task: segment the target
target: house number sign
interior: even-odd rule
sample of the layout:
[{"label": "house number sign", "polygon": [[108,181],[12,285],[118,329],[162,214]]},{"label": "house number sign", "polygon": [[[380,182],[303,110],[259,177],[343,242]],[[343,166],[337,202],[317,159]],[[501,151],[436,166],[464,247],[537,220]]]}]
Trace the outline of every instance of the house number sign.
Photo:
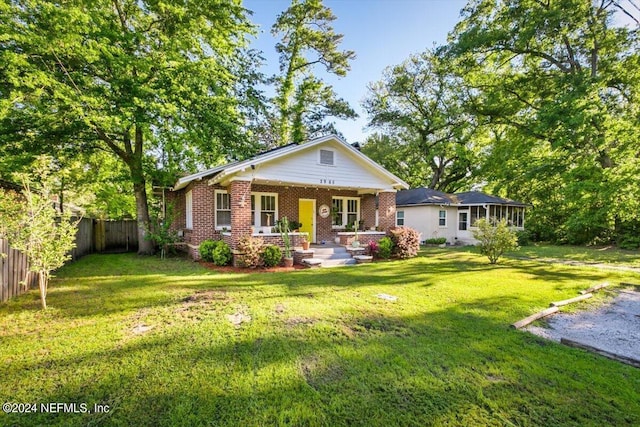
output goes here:
[{"label": "house number sign", "polygon": [[324,204],[319,207],[319,214],[321,218],[327,218],[330,214],[330,209],[328,205]]}]

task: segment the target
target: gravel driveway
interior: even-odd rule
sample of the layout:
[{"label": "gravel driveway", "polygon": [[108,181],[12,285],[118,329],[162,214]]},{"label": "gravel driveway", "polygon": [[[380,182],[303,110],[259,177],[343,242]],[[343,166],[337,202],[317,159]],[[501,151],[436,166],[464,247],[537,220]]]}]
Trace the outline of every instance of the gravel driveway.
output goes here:
[{"label": "gravel driveway", "polygon": [[530,326],[524,329],[539,336],[559,342],[561,338],[565,338],[616,354],[640,360],[640,292],[631,289],[617,291],[616,295],[611,301],[596,309],[569,314],[560,312],[545,318],[548,327]]}]

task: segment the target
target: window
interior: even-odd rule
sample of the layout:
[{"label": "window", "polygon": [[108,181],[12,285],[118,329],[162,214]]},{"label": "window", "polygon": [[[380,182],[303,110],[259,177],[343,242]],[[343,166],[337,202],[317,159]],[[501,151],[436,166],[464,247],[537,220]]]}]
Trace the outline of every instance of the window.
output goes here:
[{"label": "window", "polygon": [[446,210],[440,210],[439,213],[439,217],[438,222],[440,227],[446,227],[446,218],[447,214]]},{"label": "window", "polygon": [[485,207],[481,206],[472,206],[471,208],[470,215],[471,227],[475,227],[476,226],[476,222],[481,219],[485,219],[487,210]]},{"label": "window", "polygon": [[323,165],[335,166],[335,154],[333,150],[320,149],[319,152],[319,162],[322,166]]},{"label": "window", "polygon": [[332,226],[335,228],[339,228],[348,225],[353,225],[358,226],[360,217],[359,206],[359,198],[338,197],[334,197],[332,201]]},{"label": "window", "polygon": [[276,218],[276,195],[260,195],[260,224],[264,226],[271,226],[275,224]]},{"label": "window", "polygon": [[468,229],[468,212],[459,212],[459,230],[463,231]]},{"label": "window", "polygon": [[333,218],[332,225],[338,227],[344,225],[343,218],[344,211],[343,206],[343,199],[338,199],[334,198],[332,202],[332,216]]},{"label": "window", "polygon": [[397,211],[396,214],[396,225],[399,226],[403,226],[405,225],[404,218],[404,211]]},{"label": "window", "polygon": [[230,195],[225,191],[215,191],[216,198],[215,213],[215,222],[216,228],[231,227],[231,208]]},{"label": "window", "polygon": [[187,229],[192,229],[193,227],[192,201],[192,191],[188,191],[185,196],[186,221],[185,225]]}]

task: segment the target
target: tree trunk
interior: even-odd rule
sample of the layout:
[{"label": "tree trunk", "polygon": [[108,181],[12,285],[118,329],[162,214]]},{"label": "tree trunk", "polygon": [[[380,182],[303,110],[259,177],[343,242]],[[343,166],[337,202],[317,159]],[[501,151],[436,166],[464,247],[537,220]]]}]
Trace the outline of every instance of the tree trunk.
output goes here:
[{"label": "tree trunk", "polygon": [[42,310],[43,309],[47,309],[46,297],[47,291],[48,279],[47,281],[46,273],[42,271],[40,271],[36,274],[38,274],[38,281],[40,293]]},{"label": "tree trunk", "polygon": [[152,255],[154,252],[154,247],[153,242],[147,239],[146,236],[150,226],[150,221],[146,189],[144,178],[141,178],[143,182],[135,182],[134,186],[134,190],[136,202],[136,211],[138,230],[138,255]]}]

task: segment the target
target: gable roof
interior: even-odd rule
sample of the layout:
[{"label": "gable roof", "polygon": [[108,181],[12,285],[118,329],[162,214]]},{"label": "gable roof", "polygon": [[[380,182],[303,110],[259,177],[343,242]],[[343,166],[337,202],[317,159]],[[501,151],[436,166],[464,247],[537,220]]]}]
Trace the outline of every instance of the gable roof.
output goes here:
[{"label": "gable roof", "polygon": [[173,187],[175,191],[186,187],[190,182],[208,177],[213,178],[218,181],[235,173],[246,170],[248,168],[254,168],[261,164],[280,158],[332,141],[338,142],[343,147],[353,155],[361,160],[371,169],[394,183],[393,186],[402,189],[408,189],[408,184],[378,164],[336,135],[329,135],[316,138],[305,143],[299,144],[293,143],[264,152],[245,160],[230,163],[180,178]]},{"label": "gable roof", "polygon": [[480,205],[489,204],[496,205],[529,206],[525,203],[486,194],[478,191],[473,191],[451,194],[424,187],[402,191],[400,191],[396,194],[396,206],[426,205],[448,205],[457,206]]}]

